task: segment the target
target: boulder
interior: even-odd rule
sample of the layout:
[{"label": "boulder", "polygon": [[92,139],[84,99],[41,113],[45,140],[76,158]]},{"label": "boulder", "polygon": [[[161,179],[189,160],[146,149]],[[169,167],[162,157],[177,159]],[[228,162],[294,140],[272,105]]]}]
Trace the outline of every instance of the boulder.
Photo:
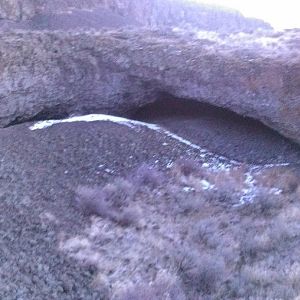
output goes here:
[{"label": "boulder", "polygon": [[242,115],[257,119],[289,138],[300,143],[300,89],[299,85],[300,73],[299,31],[295,30],[281,33],[259,34],[254,35],[240,34],[227,36],[213,35],[206,33],[186,36],[186,34],[145,30],[122,30],[112,31],[71,33],[59,32],[34,32],[0,33],[0,122],[1,126],[36,118],[50,118],[72,114],[93,113],[97,112],[124,115],[129,114],[137,108],[161,98],[166,94],[183,99],[192,99],[228,109]]}]

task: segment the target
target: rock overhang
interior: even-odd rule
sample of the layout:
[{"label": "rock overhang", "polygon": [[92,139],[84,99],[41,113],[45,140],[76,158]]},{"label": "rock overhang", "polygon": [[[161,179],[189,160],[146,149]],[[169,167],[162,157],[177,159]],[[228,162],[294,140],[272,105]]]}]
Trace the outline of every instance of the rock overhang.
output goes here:
[{"label": "rock overhang", "polygon": [[98,113],[123,114],[156,100],[162,92],[184,99],[191,99],[231,110],[237,113],[257,119],[286,136],[298,142],[300,138],[299,128],[300,94],[296,80],[300,75],[300,52],[294,46],[299,38],[300,32],[296,30],[279,33],[217,36],[206,33],[188,38],[183,34],[166,31],[141,29],[132,29],[119,31],[43,32],[30,32],[24,31],[1,33],[2,42],[0,46],[2,74],[0,89],[0,104],[2,111],[0,118],[1,125],[6,126],[16,119],[23,120],[32,118],[40,113],[55,108],[59,112],[61,108],[65,114]]}]

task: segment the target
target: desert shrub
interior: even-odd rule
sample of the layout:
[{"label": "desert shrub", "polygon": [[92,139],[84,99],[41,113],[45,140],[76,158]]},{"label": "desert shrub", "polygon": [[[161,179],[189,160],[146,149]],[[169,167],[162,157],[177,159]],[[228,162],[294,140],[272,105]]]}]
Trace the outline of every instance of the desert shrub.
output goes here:
[{"label": "desert shrub", "polygon": [[208,191],[206,194],[206,199],[211,202],[214,203],[215,203],[221,206],[226,206],[226,207],[231,204],[237,204],[240,198],[239,194],[229,189],[228,190],[224,189],[216,189],[214,190]]},{"label": "desert shrub", "polygon": [[249,227],[244,229],[249,232],[241,238],[240,243],[240,254],[243,261],[246,262],[252,261],[256,259],[260,259],[263,257],[267,257],[271,254],[279,253],[289,247],[289,242],[293,241],[297,235],[294,227],[286,224],[278,218],[271,222],[264,222],[262,230],[257,229],[255,221],[248,225]]},{"label": "desert shrub", "polygon": [[246,180],[245,174],[246,170],[243,165],[240,167],[236,167],[229,170],[219,170],[214,172],[210,172],[209,175],[209,181],[213,184],[214,184],[217,189],[223,193],[232,194],[239,192],[244,188],[245,178]]},{"label": "desert shrub", "polygon": [[101,188],[95,188],[84,186],[80,186],[76,189],[75,194],[75,206],[82,212],[87,215],[98,214],[103,213],[106,208],[106,204],[103,208],[102,206],[103,202],[98,200],[103,198],[103,193]]},{"label": "desert shrub", "polygon": [[84,214],[101,216],[103,218],[107,218],[120,224],[120,225],[127,226],[136,222],[138,218],[138,211],[133,205],[134,194],[135,194],[133,186],[128,181],[118,178],[113,182],[108,184],[102,188],[96,187],[95,188],[82,186],[77,188],[76,192],[75,201],[77,208],[81,210]]},{"label": "desert shrub", "polygon": [[138,188],[143,187],[141,186],[146,186],[152,189],[156,188],[165,182],[165,178],[163,173],[159,171],[156,167],[152,167],[149,165],[144,163],[138,168],[137,169],[132,176],[132,181],[134,185]]},{"label": "desert shrub", "polygon": [[216,171],[202,170],[198,174],[194,174],[184,179],[184,183],[189,185],[193,187],[197,191],[205,191],[204,195],[207,201],[217,203],[215,204],[228,206],[228,204],[238,203],[241,196],[241,191],[243,187],[241,183],[241,178],[237,179],[231,175],[231,172],[221,171]]},{"label": "desert shrub", "polygon": [[194,241],[200,244],[204,244],[206,246],[213,248],[217,247],[217,246],[219,242],[219,237],[217,237],[218,229],[216,223],[213,219],[214,218],[210,218],[199,221],[196,225],[193,230],[192,236]]},{"label": "desert shrub", "polygon": [[240,212],[244,215],[250,215],[260,217],[270,217],[277,213],[282,206],[283,205],[281,196],[279,195],[270,194],[269,191],[261,188],[257,193],[257,194],[251,202],[248,202],[240,207]]},{"label": "desert shrub", "polygon": [[[274,261],[271,259],[270,261],[266,260],[259,260],[257,263],[245,264],[241,267],[240,271],[235,273],[226,283],[223,288],[222,295],[226,295],[226,299],[287,299],[294,299],[298,293],[293,284],[288,278],[290,273],[292,273],[291,269],[287,270],[282,270],[282,268],[274,269]],[[284,261],[281,267],[285,265]],[[297,275],[298,278],[299,273]]]},{"label": "desert shrub", "polygon": [[132,285],[124,289],[117,295],[112,299],[117,300],[167,300],[165,299],[172,300],[185,300],[187,299],[183,290],[180,282],[177,278],[169,274],[165,274],[159,277],[151,284],[145,283]]},{"label": "desert shrub", "polygon": [[269,227],[266,231],[272,243],[274,250],[281,250],[278,248],[285,248],[291,240],[292,240],[297,237],[298,233],[298,230],[294,228],[296,227],[289,224],[289,225],[279,219],[276,219],[275,221],[271,223]]},{"label": "desert shrub", "polygon": [[183,214],[187,214],[200,211],[203,206],[203,204],[204,196],[192,190],[188,190],[184,189],[186,188],[190,189],[187,187],[183,187],[176,184],[168,184],[166,188],[167,194],[168,202],[165,202],[171,212],[176,213]]},{"label": "desert shrub", "polygon": [[249,234],[245,236],[243,236],[240,242],[240,258],[243,263],[251,262],[256,259],[260,258],[263,254],[271,250],[273,245],[268,235],[264,234],[259,235],[255,236],[255,232],[253,230],[252,234]]},{"label": "desert shrub", "polygon": [[133,224],[137,224],[138,220],[140,217],[139,211],[137,209],[129,208],[125,208],[122,212],[118,213],[115,214],[112,219],[122,226],[129,226]]},{"label": "desert shrub", "polygon": [[148,285],[144,284],[146,285],[137,285],[127,289],[122,292],[119,296],[114,299],[119,300],[142,300],[140,299],[149,300],[154,300],[152,299],[162,300],[166,299],[166,295],[167,291],[165,290],[160,290],[156,289],[156,287]]},{"label": "desert shrub", "polygon": [[193,195],[188,194],[188,195],[181,192],[182,193],[177,194],[176,197],[178,207],[178,211],[179,213],[188,214],[194,212],[196,212],[200,210],[203,204],[203,202],[200,196],[196,197]]},{"label": "desert shrub", "polygon": [[105,201],[111,204],[113,207],[118,208],[127,207],[133,200],[136,191],[133,185],[127,180],[120,178],[116,178],[113,182],[108,184],[103,188],[103,192],[105,197]]},{"label": "desert shrub", "polygon": [[255,265],[251,266],[247,265],[242,268],[238,281],[239,285],[235,287],[240,297],[248,299],[289,299],[294,299],[298,295],[293,288],[288,282],[285,278],[286,275],[282,276],[283,275],[263,265]]},{"label": "desert shrub", "polygon": [[190,159],[180,159],[175,162],[174,170],[185,176],[189,176],[193,174],[199,174],[200,170],[201,172],[201,167],[197,161]]},{"label": "desert shrub", "polygon": [[222,258],[217,256],[211,256],[206,254],[200,255],[200,253],[193,251],[185,250],[179,254],[176,259],[178,267],[178,273],[182,280],[188,290],[195,290],[200,293],[204,295],[208,295],[212,294],[216,291],[223,280],[225,273],[225,266],[224,262]]},{"label": "desert shrub", "polygon": [[[123,287],[113,299],[119,300],[152,299],[171,299],[175,300],[200,299],[294,299],[300,292],[300,266],[291,266],[297,261],[299,245],[299,226],[300,214],[299,201],[285,200],[295,198],[297,193],[273,195],[268,187],[254,187],[253,191],[256,195],[252,202],[233,207],[239,200],[244,188],[242,169],[236,169],[233,175],[230,170],[224,171],[204,170],[192,160],[185,164],[174,165],[175,170],[168,170],[169,178],[155,168],[145,164],[125,179],[117,179],[101,188],[80,187],[76,192],[76,204],[86,214],[95,214],[124,226],[136,224],[140,217],[136,204],[142,201],[143,211],[147,211],[144,217],[149,227],[140,227],[151,235],[151,241],[157,241],[172,253],[167,259],[159,257],[160,253],[152,248],[153,254],[159,256],[158,261],[163,261],[163,267],[175,273],[176,280],[157,279],[153,282],[142,283],[138,282],[134,285]],[[213,185],[211,189],[203,189],[201,181],[205,179]],[[148,277],[147,263],[143,270]],[[134,234],[139,231],[131,230],[129,234]],[[292,186],[287,190],[293,190]],[[157,264],[158,269],[162,266]],[[158,228],[153,229],[158,224]],[[144,239],[144,234],[140,237]]]},{"label": "desert shrub", "polygon": [[300,179],[298,175],[292,170],[288,168],[273,167],[262,172],[260,176],[260,181],[266,186],[270,188],[275,187],[280,189],[285,193],[294,193],[297,189],[300,183]]}]

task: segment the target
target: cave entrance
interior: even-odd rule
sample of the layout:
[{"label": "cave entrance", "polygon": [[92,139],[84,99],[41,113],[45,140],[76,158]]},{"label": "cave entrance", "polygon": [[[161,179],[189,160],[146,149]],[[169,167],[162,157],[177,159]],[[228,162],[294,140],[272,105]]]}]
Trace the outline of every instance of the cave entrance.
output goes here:
[{"label": "cave entrance", "polygon": [[170,96],[166,96],[161,99],[151,104],[142,107],[133,114],[132,118],[141,121],[158,124],[188,140],[213,152],[226,157],[230,159],[234,159],[242,162],[258,164],[279,163],[298,163],[300,160],[300,147],[278,133],[257,120],[250,118],[241,116],[231,111],[195,101],[184,99],[177,99]]}]

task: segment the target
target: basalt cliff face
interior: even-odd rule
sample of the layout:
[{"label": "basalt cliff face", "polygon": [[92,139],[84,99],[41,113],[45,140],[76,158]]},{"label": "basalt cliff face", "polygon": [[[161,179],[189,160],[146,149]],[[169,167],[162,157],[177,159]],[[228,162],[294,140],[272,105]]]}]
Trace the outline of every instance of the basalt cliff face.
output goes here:
[{"label": "basalt cliff face", "polygon": [[150,102],[160,99],[166,94],[183,99],[192,99],[229,109],[242,115],[257,119],[295,141],[300,142],[300,90],[299,86],[300,74],[299,30],[261,36],[241,34],[222,37],[205,33],[186,36],[186,34],[145,30],[113,31],[72,33],[58,32],[33,32],[1,33],[0,56],[0,122],[2,126],[35,118],[54,118],[72,114],[93,113],[98,112],[125,115]]},{"label": "basalt cliff face", "polygon": [[[78,20],[71,20],[72,25],[68,27],[73,28],[79,25],[92,28],[97,28],[96,24],[91,24],[88,19],[97,17],[101,24],[101,18],[106,18],[102,15],[99,16],[99,10],[105,11],[106,16],[112,13],[128,21],[119,22],[118,26],[131,25],[147,26],[156,27],[175,26],[192,27],[204,30],[211,30],[221,32],[234,32],[241,31],[250,32],[258,28],[267,29],[271,29],[270,25],[260,20],[252,19],[243,17],[238,11],[218,8],[190,1],[178,0],[174,1],[168,0],[84,0],[77,1],[65,0],[55,0],[51,1],[39,0],[5,0],[0,3],[0,19],[6,19],[20,22],[10,25],[18,28],[41,29],[60,29],[59,24],[56,27],[51,24],[61,18],[70,19],[70,14]],[[82,15],[77,10],[85,11],[90,10],[90,16]],[[107,22],[101,25],[109,27],[113,27]],[[67,26],[61,26],[62,29]]]},{"label": "basalt cliff face", "polygon": [[102,5],[125,16],[133,16],[141,24],[145,26],[161,27],[166,26],[173,26],[192,27],[204,30],[208,30],[222,32],[234,32],[241,31],[250,32],[259,28],[264,29],[271,29],[271,26],[265,22],[261,20],[250,18],[245,18],[242,14],[237,11],[198,3],[194,1],[170,0],[163,1],[159,0],[126,1],[118,0],[108,1],[110,0],[102,0]]},{"label": "basalt cliff face", "polygon": [[0,19],[6,19],[15,21],[19,21],[28,19],[32,17],[36,14],[36,9],[35,2],[31,0],[2,0],[0,4]]}]

